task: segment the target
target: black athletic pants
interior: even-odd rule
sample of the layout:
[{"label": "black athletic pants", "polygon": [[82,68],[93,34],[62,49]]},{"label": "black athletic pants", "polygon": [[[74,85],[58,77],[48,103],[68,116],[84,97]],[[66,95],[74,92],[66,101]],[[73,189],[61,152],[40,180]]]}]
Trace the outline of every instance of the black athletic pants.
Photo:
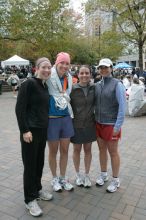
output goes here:
[{"label": "black athletic pants", "polygon": [[25,203],[27,203],[34,200],[34,199],[38,198],[38,191],[42,189],[41,180],[44,164],[44,159],[45,149],[47,137],[47,129],[37,128],[30,128],[31,133],[32,131],[33,141],[30,143],[28,143],[24,142],[22,133],[20,136],[22,151],[22,157],[24,168],[23,180],[24,188],[24,193]]}]

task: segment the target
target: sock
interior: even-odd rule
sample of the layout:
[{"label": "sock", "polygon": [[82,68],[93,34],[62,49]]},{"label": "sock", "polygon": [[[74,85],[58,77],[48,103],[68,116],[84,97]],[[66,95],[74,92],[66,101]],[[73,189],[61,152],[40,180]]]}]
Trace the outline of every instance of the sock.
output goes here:
[{"label": "sock", "polygon": [[101,173],[103,176],[107,176],[107,171],[101,171]]},{"label": "sock", "polygon": [[53,176],[53,179],[57,178],[57,176]]},{"label": "sock", "polygon": [[60,176],[61,181],[62,180],[65,179],[65,176]]},{"label": "sock", "polygon": [[119,177],[114,177],[113,175],[113,180],[118,181],[119,181]]}]

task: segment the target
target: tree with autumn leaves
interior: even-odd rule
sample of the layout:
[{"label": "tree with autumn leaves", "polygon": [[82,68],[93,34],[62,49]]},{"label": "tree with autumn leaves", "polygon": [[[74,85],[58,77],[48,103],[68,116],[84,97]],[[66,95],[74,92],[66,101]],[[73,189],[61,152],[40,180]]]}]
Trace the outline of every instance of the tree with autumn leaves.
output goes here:
[{"label": "tree with autumn leaves", "polygon": [[56,48],[56,39],[60,37],[64,31],[62,19],[62,14],[64,9],[68,3],[68,0],[60,0],[62,1],[55,0],[51,1],[45,0],[35,0],[37,1],[29,0],[8,0],[5,4],[0,7],[0,12],[3,16],[1,19],[1,30],[0,32],[1,36],[1,40],[5,45],[7,41],[13,48],[11,53],[17,52],[27,57],[27,58],[34,59],[42,54],[46,56],[52,56],[54,48],[52,48],[52,43]]},{"label": "tree with autumn leaves", "polygon": [[1,59],[4,59],[16,53],[28,59],[33,60],[40,56],[47,56],[53,61],[56,55],[60,51],[66,51],[70,53],[72,58],[72,61],[78,63],[87,63],[91,64],[97,62],[98,52],[98,44],[96,41],[94,46],[90,44],[87,38],[83,35],[84,31],[81,16],[77,13],[72,10],[73,9],[68,9],[68,0],[62,0],[61,1],[55,0],[54,1],[42,0],[33,1],[27,0],[10,0],[6,2],[4,0],[3,3],[0,7],[1,18],[0,22],[1,26],[0,33],[0,44],[2,45],[2,49],[0,52]]},{"label": "tree with autumn leaves", "polygon": [[[34,60],[41,55],[49,57],[53,63],[57,53],[60,51],[65,51],[70,53],[72,58],[72,62],[83,64],[83,63],[90,64],[97,62],[100,57],[108,56],[115,60],[121,55],[123,49],[123,45],[121,42],[121,34],[115,33],[111,30],[103,33],[100,40],[96,37],[86,37],[84,33],[84,28],[83,19],[81,15],[69,8],[69,0],[32,0],[9,0],[5,1],[1,1],[0,6],[0,44],[1,48],[0,53],[0,59],[4,60],[12,55],[17,54],[30,60]],[[106,4],[107,0],[103,0]],[[100,49],[99,46],[103,46]]]},{"label": "tree with autumn leaves", "polygon": [[87,4],[86,5],[88,11],[96,10],[99,7],[105,10],[107,10],[113,13],[113,17],[114,19],[113,21],[115,25],[115,29],[112,30],[113,34],[120,33],[120,34],[123,39],[123,44],[126,41],[136,46],[134,48],[138,48],[139,60],[139,66],[142,71],[143,67],[143,57],[144,47],[146,40],[146,4],[145,0],[117,0],[119,1],[113,0],[112,2],[109,0],[88,0]]}]

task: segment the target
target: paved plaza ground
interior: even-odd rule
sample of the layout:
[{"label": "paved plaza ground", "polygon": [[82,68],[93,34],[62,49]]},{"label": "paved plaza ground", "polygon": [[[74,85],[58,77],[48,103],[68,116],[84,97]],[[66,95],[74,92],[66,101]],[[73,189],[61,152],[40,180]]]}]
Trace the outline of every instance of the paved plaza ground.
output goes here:
[{"label": "paved plaza ground", "polygon": [[[91,177],[93,185],[91,189],[79,188],[75,187],[74,192],[53,193],[54,198],[51,202],[38,201],[44,213],[43,217],[39,217],[36,219],[49,220],[86,220],[146,220],[146,117],[134,118],[126,117],[125,122],[123,127],[122,138],[119,145],[121,157],[121,171],[120,169],[121,186],[117,192],[109,195],[106,191],[107,183],[101,188],[95,187],[95,181],[99,171],[98,149],[95,141],[93,144],[92,150],[93,154],[93,158],[91,166]],[[18,129],[14,110],[16,101],[11,92],[0,94],[0,220],[29,220],[34,219],[24,207],[22,180],[23,168],[22,164]],[[43,179],[43,185],[45,189],[51,189],[50,185],[51,175],[48,165],[47,157],[48,153],[48,147],[46,147],[46,155]],[[69,162],[67,170],[67,175],[70,179],[73,184],[74,182],[75,173],[72,158],[72,145],[70,145],[69,154]],[[83,166],[83,153],[81,159],[81,170],[84,171]],[[109,174],[111,174],[110,162],[109,164]]]}]

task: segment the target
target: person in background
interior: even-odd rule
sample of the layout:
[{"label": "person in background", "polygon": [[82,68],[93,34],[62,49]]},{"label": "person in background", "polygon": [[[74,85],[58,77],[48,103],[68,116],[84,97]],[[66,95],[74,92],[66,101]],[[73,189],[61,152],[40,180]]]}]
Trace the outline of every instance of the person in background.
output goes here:
[{"label": "person in background", "polygon": [[[72,110],[70,103],[70,98],[69,96],[71,92],[72,88],[72,77],[69,73],[70,61],[70,57],[68,53],[62,52],[57,55],[57,57],[54,66],[51,71],[51,76],[47,82],[48,86],[48,90],[50,95],[49,103],[48,126],[48,135],[49,157],[49,164],[52,174],[53,178],[51,182],[54,191],[60,192],[64,189],[70,191],[74,189],[73,185],[71,184],[66,176],[66,171],[68,159],[68,153],[70,138],[74,135],[74,131],[73,127],[72,120],[73,115]],[[57,156],[58,150],[60,153],[60,162],[59,160],[60,176],[57,175]]]},{"label": "person in background", "polygon": [[131,85],[132,79],[130,75],[126,75],[123,79],[123,85],[125,86],[126,92],[128,90]]},{"label": "person in background", "polygon": [[121,137],[121,127],[124,121],[126,101],[125,89],[122,83],[117,79],[113,78],[111,74],[112,70],[113,64],[111,60],[107,58],[100,60],[98,67],[101,77],[102,75],[102,80],[96,84],[95,89],[95,113],[96,127],[97,141],[99,149],[99,155],[101,172],[98,178],[97,176],[96,185],[99,186],[103,186],[106,181],[108,181],[107,167],[108,155],[108,151],[111,159],[112,171],[112,180],[107,188],[107,192],[111,192],[111,193],[116,191],[120,185],[119,173],[120,163],[120,157],[118,151],[118,142]]},{"label": "person in background", "polygon": [[93,65],[92,64],[91,69],[92,78],[95,79],[95,78],[97,74],[96,70],[96,66],[94,65]]},{"label": "person in background", "polygon": [[141,76],[139,78],[139,82],[140,84],[144,89],[145,92],[145,78]]},{"label": "person in background", "polygon": [[17,94],[16,89],[18,87],[20,87],[20,83],[21,85],[19,77],[17,75],[15,70],[13,70],[12,74],[10,76],[7,81],[8,85],[10,85],[12,88],[14,98],[17,98]]},{"label": "person in background", "polygon": [[[71,94],[71,104],[73,111],[74,115],[73,124],[75,132],[75,135],[71,138],[71,142],[73,143],[74,148],[73,155],[73,159],[76,172],[76,178],[75,182],[77,186],[91,187],[91,181],[89,175],[90,168],[92,156],[91,150],[92,142],[97,140],[96,139],[96,131],[95,124],[94,109],[95,87],[93,83],[90,83],[91,75],[89,67],[85,66],[81,66],[78,73],[79,83],[73,86],[73,88]],[[80,167],[80,155],[82,148],[82,146],[84,150],[84,154],[85,174],[81,175],[79,167]]]},{"label": "person in background", "polygon": [[72,74],[72,81],[73,85],[77,83],[78,83],[78,74],[76,72],[73,76]]},{"label": "person in background", "polygon": [[49,77],[51,73],[51,65],[50,61],[46,58],[39,58],[36,63],[36,67],[37,77],[28,79],[22,83],[18,95],[16,106],[16,114],[19,127],[20,131],[20,137],[21,143],[22,157],[24,168],[23,180],[24,188],[25,205],[28,210],[32,216],[39,216],[43,213],[37,202],[38,197],[43,200],[50,200],[54,197],[49,192],[42,190],[42,186],[41,182],[42,174],[44,163],[44,158],[46,142],[47,138],[48,116],[48,101],[49,97],[48,92],[48,88],[46,84],[46,81]]},{"label": "person in background", "polygon": [[135,68],[133,68],[131,73],[133,77],[135,74]]},{"label": "person in background", "polygon": [[136,78],[133,78],[133,83],[131,87],[130,93],[129,94],[128,105],[129,115],[133,117],[142,116],[142,115],[146,115],[146,100],[144,96],[144,86],[140,84],[140,79]]},{"label": "person in background", "polygon": [[99,74],[97,74],[94,79],[94,83],[96,83],[100,81],[101,79],[101,75]]}]

